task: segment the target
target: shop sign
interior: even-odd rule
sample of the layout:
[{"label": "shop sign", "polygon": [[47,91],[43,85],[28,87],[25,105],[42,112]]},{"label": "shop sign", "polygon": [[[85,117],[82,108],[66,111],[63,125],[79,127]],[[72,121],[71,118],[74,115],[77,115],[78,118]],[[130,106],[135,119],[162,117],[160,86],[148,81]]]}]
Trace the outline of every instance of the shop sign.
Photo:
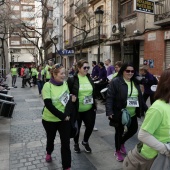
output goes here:
[{"label": "shop sign", "polygon": [[74,54],[74,50],[60,50],[58,51],[60,55],[73,55]]},{"label": "shop sign", "polygon": [[134,11],[136,11],[150,14],[154,14],[154,7],[155,9],[154,4],[155,6],[154,0],[134,0]]}]

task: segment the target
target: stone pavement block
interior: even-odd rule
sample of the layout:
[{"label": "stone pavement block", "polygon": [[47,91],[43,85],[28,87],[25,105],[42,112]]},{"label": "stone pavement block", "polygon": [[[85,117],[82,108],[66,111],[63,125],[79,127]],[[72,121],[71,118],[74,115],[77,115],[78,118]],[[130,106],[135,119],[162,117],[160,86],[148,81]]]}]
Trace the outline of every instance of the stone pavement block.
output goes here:
[{"label": "stone pavement block", "polygon": [[10,147],[10,151],[13,151],[22,149],[25,144],[26,143],[18,143],[14,144],[11,144]]},{"label": "stone pavement block", "polygon": [[0,161],[9,160],[9,153],[0,153]]},{"label": "stone pavement block", "polygon": [[122,167],[122,163],[119,162],[115,159],[113,150],[107,150],[103,151],[99,153],[98,152],[87,155],[86,153],[86,156],[89,160],[97,169],[103,170],[107,169],[105,170],[114,170],[121,169]]},{"label": "stone pavement block", "polygon": [[40,146],[42,146],[42,145],[41,141],[35,141],[27,143],[26,147],[28,148],[32,148]]},{"label": "stone pavement block", "polygon": [[1,160],[0,163],[0,170],[10,170],[9,167],[9,160]]}]

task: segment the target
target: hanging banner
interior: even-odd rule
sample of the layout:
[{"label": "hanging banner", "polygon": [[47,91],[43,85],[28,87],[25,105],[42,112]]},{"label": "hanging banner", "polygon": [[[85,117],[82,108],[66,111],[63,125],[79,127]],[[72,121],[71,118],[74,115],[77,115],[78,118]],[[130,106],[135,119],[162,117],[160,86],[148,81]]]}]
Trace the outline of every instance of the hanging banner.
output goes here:
[{"label": "hanging banner", "polygon": [[155,5],[154,0],[134,0],[134,11],[143,12],[144,13],[153,14],[154,16],[154,11]]}]

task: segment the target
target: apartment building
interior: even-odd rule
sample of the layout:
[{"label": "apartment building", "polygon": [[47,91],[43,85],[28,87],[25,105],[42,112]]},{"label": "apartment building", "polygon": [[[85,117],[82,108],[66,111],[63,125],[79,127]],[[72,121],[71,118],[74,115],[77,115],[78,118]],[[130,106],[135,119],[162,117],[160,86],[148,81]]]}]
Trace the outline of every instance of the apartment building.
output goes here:
[{"label": "apartment building", "polygon": [[[97,61],[98,53],[98,43],[100,40],[100,61],[105,61],[105,59],[110,58],[112,59],[112,50],[110,46],[104,46],[104,43],[107,39],[111,32],[112,19],[111,10],[111,0],[102,1],[98,0],[64,0],[63,4],[64,14],[63,29],[64,49],[69,50],[71,51],[64,55],[64,57],[67,62],[67,65],[68,69],[73,63],[74,62],[79,60],[80,59],[85,59],[89,61],[90,64],[93,60]],[[104,11],[103,21],[100,25],[100,36],[98,36],[98,26],[96,23],[94,11],[98,8],[99,8]]]},{"label": "apartment building", "polygon": [[[44,49],[45,57],[45,62],[46,62],[50,59],[52,59],[54,63],[60,63],[62,62],[62,58],[60,54],[62,50],[63,46],[62,47],[63,42],[62,35],[63,10],[62,9],[63,5],[63,0],[51,1],[53,0],[45,0],[43,1],[42,28],[42,45]],[[56,44],[53,43],[53,39],[55,36],[58,40],[58,43]]]},{"label": "apartment building", "polygon": [[35,20],[35,9],[36,11],[35,5],[35,1],[33,0],[11,0],[9,1],[8,1],[10,9],[9,8],[10,12],[11,24],[9,28],[9,32],[10,34],[8,42],[9,46],[9,57],[10,65],[15,64],[19,66],[24,65],[30,66],[33,63],[37,62],[37,54],[36,49],[32,42],[36,42],[35,29],[36,25]]}]

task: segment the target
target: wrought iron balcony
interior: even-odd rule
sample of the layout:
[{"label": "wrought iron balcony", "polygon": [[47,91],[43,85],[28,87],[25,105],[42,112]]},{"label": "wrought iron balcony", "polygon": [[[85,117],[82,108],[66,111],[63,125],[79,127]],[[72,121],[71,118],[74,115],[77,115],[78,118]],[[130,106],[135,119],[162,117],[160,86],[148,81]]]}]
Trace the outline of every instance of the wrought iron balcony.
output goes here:
[{"label": "wrought iron balcony", "polygon": [[158,1],[155,6],[155,10],[154,23],[156,25],[162,26],[165,25],[170,24],[170,2],[169,0],[165,0],[163,1],[158,2],[160,1]]},{"label": "wrought iron balcony", "polygon": [[[86,44],[92,43],[95,44],[97,43],[99,38],[98,35],[98,27],[93,27],[95,28],[92,28],[86,39],[84,41],[85,45]],[[73,39],[73,43],[75,47],[76,46],[81,45],[83,40],[85,36],[85,35],[84,31],[82,34],[81,32],[78,36],[77,34]],[[104,41],[102,40],[107,38],[107,27],[109,26],[100,26],[100,41]]]},{"label": "wrought iron balcony", "polygon": [[72,21],[74,18],[74,12],[72,10],[68,10],[70,11],[67,11],[65,18],[65,21],[68,22]]},{"label": "wrought iron balcony", "polygon": [[77,14],[82,12],[87,8],[87,4],[88,3],[84,2],[79,1],[79,2],[75,4],[76,8],[75,10],[75,14]]}]

